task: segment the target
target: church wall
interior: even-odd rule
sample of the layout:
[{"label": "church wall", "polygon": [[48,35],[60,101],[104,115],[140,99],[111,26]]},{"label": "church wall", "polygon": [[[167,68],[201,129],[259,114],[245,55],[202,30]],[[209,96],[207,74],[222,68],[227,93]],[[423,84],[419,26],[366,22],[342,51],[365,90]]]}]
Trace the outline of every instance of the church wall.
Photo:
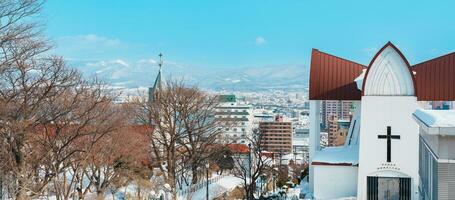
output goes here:
[{"label": "church wall", "polygon": [[[419,155],[419,139],[418,124],[412,119],[412,114],[417,107],[416,97],[412,96],[363,96],[362,99],[360,135],[359,163],[358,194],[358,199],[366,199],[366,185],[367,176],[390,177],[410,177],[412,180],[412,199],[416,199],[418,194],[419,176],[418,177]],[[391,135],[400,135],[400,139],[392,139],[391,144],[391,163],[387,162],[387,139],[378,139],[378,135],[387,135],[387,126],[391,126]]]},{"label": "church wall", "polygon": [[314,167],[315,178],[314,183],[314,198],[323,200],[328,199],[332,199],[344,197],[351,197],[356,196],[357,192],[357,176],[358,168],[354,166],[330,166],[318,165]]},{"label": "church wall", "polygon": [[[310,163],[311,163],[316,152],[320,150],[320,131],[321,115],[320,117],[321,111],[320,113],[321,102],[317,100],[311,100],[310,103],[310,125],[309,146],[309,159]],[[309,172],[310,192],[314,192],[314,176],[315,174],[313,165],[309,165]]]}]

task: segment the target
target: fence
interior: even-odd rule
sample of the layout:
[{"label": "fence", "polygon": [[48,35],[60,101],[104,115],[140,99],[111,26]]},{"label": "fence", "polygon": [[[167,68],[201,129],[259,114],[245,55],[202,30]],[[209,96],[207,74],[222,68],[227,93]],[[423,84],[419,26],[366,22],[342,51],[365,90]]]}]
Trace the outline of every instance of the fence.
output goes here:
[{"label": "fence", "polygon": [[[181,190],[178,190],[178,195],[181,196],[185,196],[191,193],[197,192],[196,191],[206,187],[206,184],[207,182],[205,178],[203,181],[196,184],[192,185],[189,187],[185,188]],[[221,179],[225,177],[227,175],[221,175],[209,179],[208,182],[209,185],[213,183],[217,182]]]}]

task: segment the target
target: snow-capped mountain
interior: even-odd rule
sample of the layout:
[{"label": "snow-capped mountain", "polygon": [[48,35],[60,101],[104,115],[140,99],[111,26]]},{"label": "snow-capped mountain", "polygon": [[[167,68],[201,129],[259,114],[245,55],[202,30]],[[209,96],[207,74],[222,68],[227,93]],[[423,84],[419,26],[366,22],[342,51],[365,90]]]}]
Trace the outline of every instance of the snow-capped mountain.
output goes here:
[{"label": "snow-capped mountain", "polygon": [[[302,90],[308,87],[308,78],[309,70],[307,66],[301,65],[274,65],[258,67],[227,68],[190,68],[168,63],[163,70],[166,78],[183,79],[202,88],[217,90],[236,90],[245,91],[275,89],[283,89]],[[122,60],[113,60],[111,61],[81,62],[71,62],[70,65],[80,70],[85,76],[89,77],[96,76],[102,80],[113,86],[118,87],[130,88],[147,87],[153,84],[158,69],[154,60],[143,60],[133,63],[129,63]]]}]

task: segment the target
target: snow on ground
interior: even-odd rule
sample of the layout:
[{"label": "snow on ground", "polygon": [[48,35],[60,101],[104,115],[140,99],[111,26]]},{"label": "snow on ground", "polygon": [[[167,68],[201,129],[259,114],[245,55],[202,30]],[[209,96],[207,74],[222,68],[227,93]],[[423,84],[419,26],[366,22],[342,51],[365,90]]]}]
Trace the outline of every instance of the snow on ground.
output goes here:
[{"label": "snow on ground", "polygon": [[359,150],[358,146],[354,145],[350,145],[352,146],[333,147],[329,147],[325,148],[320,151],[316,152],[316,153],[312,162],[317,162],[333,164],[339,164],[344,163],[348,164],[357,165],[358,163]]},{"label": "snow on ground", "polygon": [[431,110],[417,109],[414,113],[414,115],[429,127],[455,127],[455,110]]},{"label": "snow on ground", "polygon": [[[231,176],[227,176],[222,178],[216,182],[209,185],[209,198],[212,199],[221,195],[224,193],[232,190],[237,186],[242,184],[242,180],[238,178]],[[184,200],[191,199],[195,200],[204,199],[206,198],[206,187],[202,187],[202,188],[191,194],[190,198],[187,197],[189,196],[180,196],[179,195],[178,200]]]},{"label": "snow on ground", "polygon": [[295,199],[299,199],[300,193],[300,187],[297,187],[293,188],[289,188],[287,192],[287,195],[288,199],[294,200]]}]

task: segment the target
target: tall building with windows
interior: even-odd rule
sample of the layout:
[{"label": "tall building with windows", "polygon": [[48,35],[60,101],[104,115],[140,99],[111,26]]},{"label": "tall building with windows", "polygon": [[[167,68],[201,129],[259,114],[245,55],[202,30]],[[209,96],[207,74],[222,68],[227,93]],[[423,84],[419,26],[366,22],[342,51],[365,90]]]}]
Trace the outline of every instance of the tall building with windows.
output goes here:
[{"label": "tall building with windows", "polygon": [[324,129],[328,129],[329,118],[331,115],[335,115],[340,119],[349,119],[351,115],[352,115],[351,110],[353,110],[353,101],[348,101],[330,100],[326,100],[321,103],[322,126]]},{"label": "tall building with windows", "polygon": [[230,143],[247,144],[249,139],[252,135],[252,129],[253,119],[252,110],[251,106],[237,102],[236,95],[220,95],[219,97],[220,105],[216,109],[215,115],[216,119],[222,121],[224,125],[221,129],[224,129],[224,139],[226,143]]},{"label": "tall building with windows", "polygon": [[308,161],[309,151],[309,128],[305,127],[303,128],[301,128],[295,129],[292,140],[293,146],[293,154],[295,155],[299,155],[303,157],[303,162],[307,162]]},{"label": "tall building with windows", "polygon": [[276,116],[275,121],[269,122],[259,122],[259,128],[261,139],[261,145],[263,150],[283,154],[288,154],[292,152],[292,133],[293,135],[292,126],[292,122],[285,122],[281,116]]}]

